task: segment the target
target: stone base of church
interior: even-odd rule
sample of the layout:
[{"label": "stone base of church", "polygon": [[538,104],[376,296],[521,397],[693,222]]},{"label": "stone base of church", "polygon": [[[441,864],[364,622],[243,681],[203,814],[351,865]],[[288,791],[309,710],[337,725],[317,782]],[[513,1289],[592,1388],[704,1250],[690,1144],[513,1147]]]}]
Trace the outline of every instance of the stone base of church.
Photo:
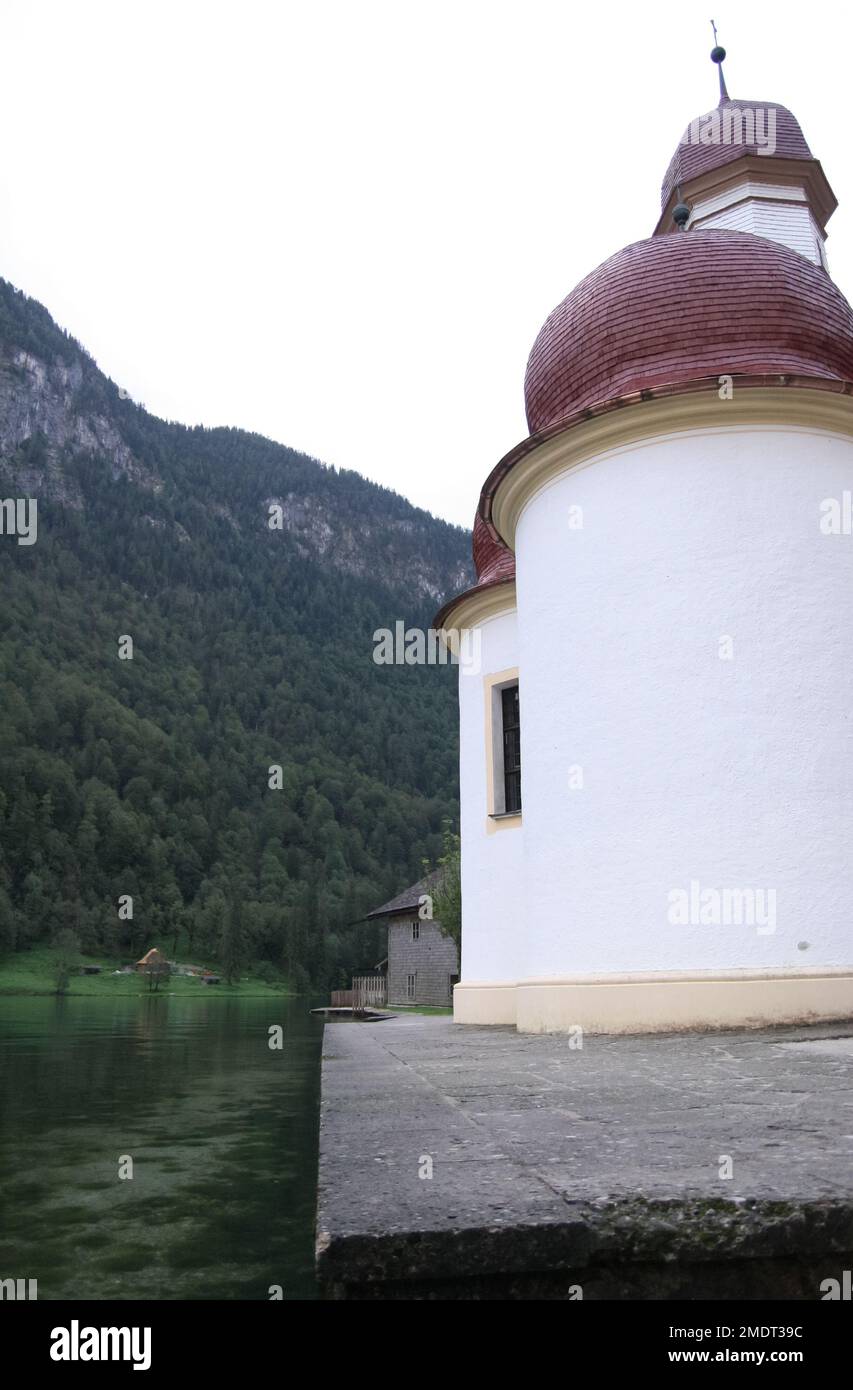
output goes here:
[{"label": "stone base of church", "polygon": [[649,973],[522,981],[516,983],[462,982],[454,989],[454,1023],[516,1026],[518,1031],[534,1033],[568,1033],[578,1027],[589,1033],[649,1033],[699,1029],[755,1027],[812,1023],[853,1019],[853,966],[807,972],[794,970]]},{"label": "stone base of church", "polygon": [[455,1023],[494,1025],[516,1025],[516,999],[518,986],[514,983],[470,983],[458,983],[453,989],[453,1015]]}]

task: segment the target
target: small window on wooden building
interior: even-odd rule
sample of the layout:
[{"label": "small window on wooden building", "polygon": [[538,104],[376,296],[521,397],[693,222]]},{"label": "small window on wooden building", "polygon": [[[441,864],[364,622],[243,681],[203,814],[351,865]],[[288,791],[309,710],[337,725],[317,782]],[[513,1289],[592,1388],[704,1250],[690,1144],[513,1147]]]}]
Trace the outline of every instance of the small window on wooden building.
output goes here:
[{"label": "small window on wooden building", "polygon": [[420,922],[417,920],[412,923],[412,940],[415,941],[419,939]]},{"label": "small window on wooden building", "polygon": [[414,1000],[416,996],[416,973],[407,975],[406,989],[407,999]]}]

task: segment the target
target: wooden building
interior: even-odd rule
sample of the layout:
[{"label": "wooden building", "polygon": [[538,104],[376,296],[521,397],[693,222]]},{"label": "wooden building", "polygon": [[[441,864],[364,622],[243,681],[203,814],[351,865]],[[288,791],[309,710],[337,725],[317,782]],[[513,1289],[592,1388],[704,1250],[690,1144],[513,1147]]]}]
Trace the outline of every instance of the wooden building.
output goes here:
[{"label": "wooden building", "polygon": [[457,945],[453,939],[443,933],[438,922],[431,918],[429,897],[438,875],[432,873],[368,914],[367,920],[387,919],[388,949],[386,968],[388,1005],[423,1005],[450,1007],[453,1001],[453,988],[459,978],[459,962]]},{"label": "wooden building", "polygon": [[139,960],[136,962],[135,969],[140,972],[168,969],[168,962],[165,956],[160,952],[158,948],[152,948]]}]

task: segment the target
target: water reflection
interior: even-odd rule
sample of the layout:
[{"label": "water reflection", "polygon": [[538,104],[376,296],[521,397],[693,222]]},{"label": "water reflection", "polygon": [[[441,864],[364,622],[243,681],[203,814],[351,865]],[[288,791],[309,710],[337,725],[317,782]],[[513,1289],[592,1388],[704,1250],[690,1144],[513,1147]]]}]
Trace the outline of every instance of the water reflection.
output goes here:
[{"label": "water reflection", "polygon": [[[0,1269],[5,1277],[38,1278],[39,1298],[267,1299],[270,1284],[282,1284],[286,1298],[314,1297],[313,1236],[322,1023],[308,1013],[312,1000],[182,998],[156,995],[112,1000],[10,998],[0,999],[0,1193]],[[284,1050],[269,1049],[268,1028],[277,1023],[284,1026]],[[133,1159],[133,1179],[118,1178],[121,1156]]]}]

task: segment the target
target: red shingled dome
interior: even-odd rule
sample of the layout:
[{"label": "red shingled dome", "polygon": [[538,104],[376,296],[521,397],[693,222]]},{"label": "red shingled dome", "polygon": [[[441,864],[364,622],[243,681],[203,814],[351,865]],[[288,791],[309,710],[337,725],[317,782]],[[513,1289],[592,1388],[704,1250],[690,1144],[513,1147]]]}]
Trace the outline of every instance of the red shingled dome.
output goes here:
[{"label": "red shingled dome", "polygon": [[515,561],[513,553],[504,544],[493,529],[478,513],[475,517],[472,542],[473,557],[478,579],[478,587],[515,578]]},{"label": "red shingled dome", "polygon": [[[787,108],[775,103],[725,99],[717,108],[695,119],[684,133],[664,177],[661,193],[661,208],[665,208],[674,189],[707,172],[747,155],[754,155],[761,151],[761,158],[809,159],[813,157],[797,120]],[[755,137],[752,144],[746,143],[750,136]]]},{"label": "red shingled dome", "polygon": [[478,512],[474,521],[472,543],[473,558],[478,582],[471,588],[447,601],[433,620],[433,626],[439,630],[444,627],[457,605],[486,589],[515,580],[515,558],[513,553],[502,541],[490,523],[486,522]]},{"label": "red shingled dome", "polygon": [[831,378],[853,379],[853,310],[827,274],[798,253],[764,237],[734,230],[695,230],[654,237],[623,249],[588,275],[548,318],[531,351],[525,378],[525,398],[529,430],[534,434],[581,410],[639,390],[724,374],[798,374]]}]

